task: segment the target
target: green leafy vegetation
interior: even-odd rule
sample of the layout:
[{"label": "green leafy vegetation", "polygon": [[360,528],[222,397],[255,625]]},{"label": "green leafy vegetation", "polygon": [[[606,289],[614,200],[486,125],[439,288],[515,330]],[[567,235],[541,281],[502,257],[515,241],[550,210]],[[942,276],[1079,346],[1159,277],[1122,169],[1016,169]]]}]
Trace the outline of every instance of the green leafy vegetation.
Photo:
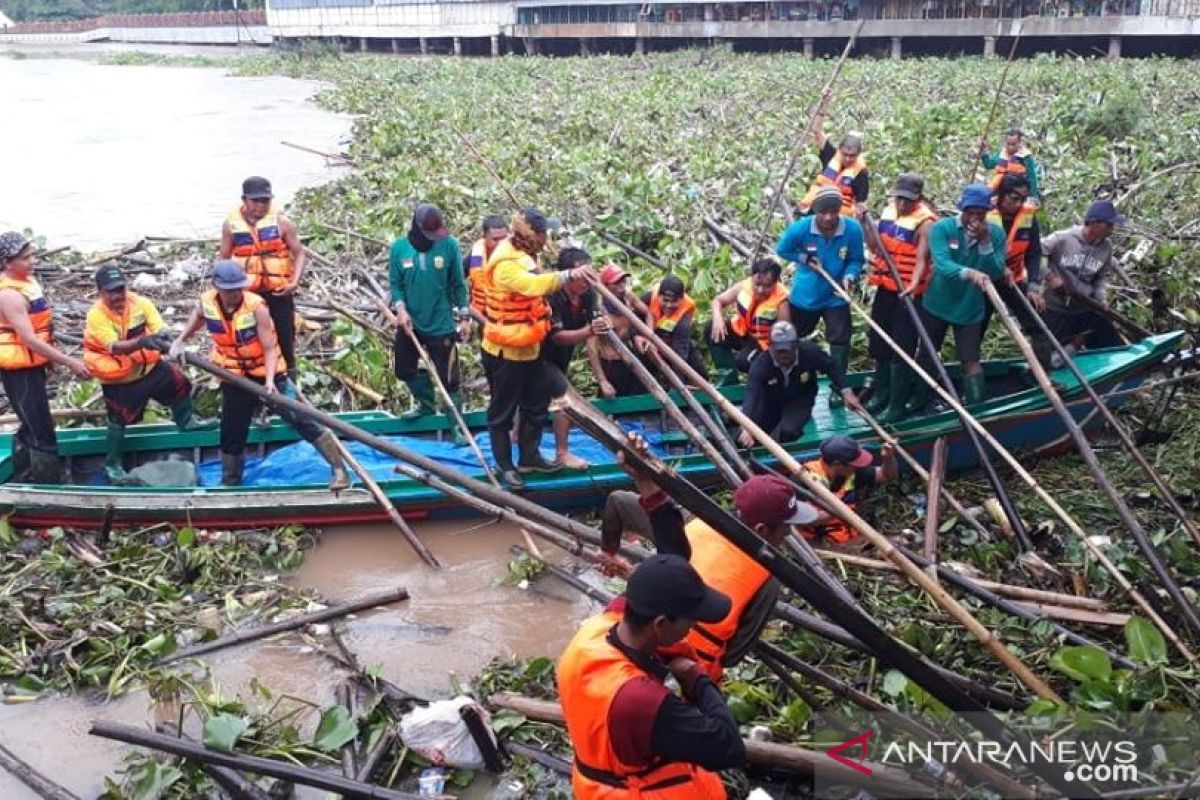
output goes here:
[{"label": "green leafy vegetation", "polygon": [[[0,10],[16,22],[54,21],[83,19],[112,14],[137,14],[232,10],[232,4],[226,0],[4,0],[0,5]],[[240,9],[260,9],[265,7],[264,0],[239,0],[238,5]]]}]

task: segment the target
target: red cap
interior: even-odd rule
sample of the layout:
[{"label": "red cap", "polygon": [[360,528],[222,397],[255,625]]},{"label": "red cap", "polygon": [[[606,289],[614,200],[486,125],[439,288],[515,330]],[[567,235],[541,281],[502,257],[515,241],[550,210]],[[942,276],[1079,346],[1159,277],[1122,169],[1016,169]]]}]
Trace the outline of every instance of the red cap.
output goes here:
[{"label": "red cap", "polygon": [[751,528],[760,523],[773,527],[784,524],[812,524],[820,516],[813,506],[797,500],[792,483],[776,475],[757,475],[748,479],[734,493],[734,504],[742,520]]},{"label": "red cap", "polygon": [[624,270],[618,265],[610,263],[603,267],[600,272],[601,281],[605,284],[615,284],[623,278],[628,277],[629,273]]}]

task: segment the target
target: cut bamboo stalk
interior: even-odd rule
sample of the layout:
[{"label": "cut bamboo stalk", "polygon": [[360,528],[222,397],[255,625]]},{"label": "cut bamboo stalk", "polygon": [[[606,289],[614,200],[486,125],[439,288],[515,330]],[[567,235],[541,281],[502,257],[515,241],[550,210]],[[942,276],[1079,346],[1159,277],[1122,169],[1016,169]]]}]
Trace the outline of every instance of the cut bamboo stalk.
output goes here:
[{"label": "cut bamboo stalk", "polygon": [[926,517],[923,547],[925,558],[933,562],[937,561],[939,526],[940,522],[940,496],[945,474],[947,443],[946,437],[939,437],[933,446],[926,504]]},{"label": "cut bamboo stalk", "polygon": [[0,766],[19,780],[31,790],[45,800],[80,800],[75,794],[47,778],[26,762],[18,757],[4,746],[0,744]]},{"label": "cut bamboo stalk", "polygon": [[1099,625],[1120,627],[1125,625],[1132,616],[1118,612],[1100,611],[1050,605],[1020,601],[1014,601],[1014,605],[1028,610],[1032,613],[1043,616],[1070,621]]}]

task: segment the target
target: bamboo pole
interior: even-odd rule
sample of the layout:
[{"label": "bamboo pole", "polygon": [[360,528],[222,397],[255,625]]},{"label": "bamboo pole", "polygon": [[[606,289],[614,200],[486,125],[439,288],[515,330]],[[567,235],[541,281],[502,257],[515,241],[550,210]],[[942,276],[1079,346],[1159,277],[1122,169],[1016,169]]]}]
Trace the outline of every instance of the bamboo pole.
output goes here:
[{"label": "bamboo pole", "polygon": [[[837,496],[817,480],[782,447],[717,391],[713,389],[712,393],[728,416],[733,418],[788,469],[804,488],[819,499],[856,530],[887,559],[894,562],[905,575],[968,631],[1028,688],[1039,696],[1060,703],[1064,702],[1044,681],[1030,670],[996,635],[983,625],[963,606],[932,578],[908,559],[883,535],[858,515]],[[603,285],[596,281],[598,289],[608,302],[635,320],[635,315]],[[701,376],[692,374],[693,381]]]},{"label": "bamboo pole", "polygon": [[926,505],[926,516],[923,545],[925,558],[937,562],[938,540],[940,517],[939,509],[941,489],[943,485],[946,465],[947,440],[943,437],[939,437],[934,444],[931,460]]},{"label": "bamboo pole", "polygon": [[1022,292],[1018,294],[1027,311],[1036,321],[1042,333],[1051,343],[1080,386],[1085,392],[1109,425],[1117,434],[1121,444],[1155,486],[1159,494],[1177,516],[1196,544],[1200,546],[1200,530],[1192,520],[1162,476],[1146,458],[1123,423],[1100,397],[1093,386],[1051,331],[1048,326]]},{"label": "bamboo pole", "polygon": [[752,263],[760,252],[767,233],[771,226],[775,210],[796,166],[801,148],[808,148],[818,120],[822,117],[832,96],[833,88],[851,51],[865,23],[865,19],[861,19],[857,24],[821,91],[816,105],[809,119],[804,133],[794,148],[781,178],[772,196],[765,219],[748,260]]},{"label": "bamboo pole", "polygon": [[1023,29],[1023,21],[1019,21],[1017,30],[1012,43],[1000,80],[997,85],[977,150],[968,167],[964,182],[972,183],[977,173],[979,164],[986,146],[988,136],[996,114],[1001,96],[1016,53]]},{"label": "bamboo pole", "polygon": [[1038,360],[1030,343],[1023,333],[994,286],[990,282],[985,285],[985,292],[995,312],[1026,359],[1030,370],[1065,426],[1079,454],[1087,466],[1095,481],[1116,511],[1122,523],[1130,533],[1138,550],[1146,560],[1173,603],[1186,628],[1195,636],[1200,634],[1200,617],[1170,573],[1142,526],[1108,476],[1078,423],[1067,408],[1045,369]]},{"label": "bamboo pole", "polygon": [[1014,456],[980,422],[967,412],[957,398],[947,391],[920,366],[913,357],[897,344],[856,300],[851,297],[818,264],[814,269],[826,279],[838,295],[849,302],[851,306],[919,377],[924,381],[949,405],[959,414],[960,418],[983,438],[993,449],[1034,492],[1067,526],[1079,539],[1086,550],[1099,561],[1131,598],[1163,632],[1189,662],[1197,657],[1179,638],[1141,593],[1136,589],[1066,510],[1043,488]]},{"label": "bamboo pole", "polygon": [[11,774],[36,794],[45,800],[79,800],[78,796],[47,778],[4,746],[0,744],[0,767]]},{"label": "bamboo pole", "polygon": [[308,625],[336,619],[361,611],[406,600],[409,596],[406,588],[398,587],[357,600],[338,604],[315,612],[293,616],[277,622],[235,632],[217,639],[181,649],[159,659],[156,663],[162,665],[261,639],[279,633],[294,630]]}]

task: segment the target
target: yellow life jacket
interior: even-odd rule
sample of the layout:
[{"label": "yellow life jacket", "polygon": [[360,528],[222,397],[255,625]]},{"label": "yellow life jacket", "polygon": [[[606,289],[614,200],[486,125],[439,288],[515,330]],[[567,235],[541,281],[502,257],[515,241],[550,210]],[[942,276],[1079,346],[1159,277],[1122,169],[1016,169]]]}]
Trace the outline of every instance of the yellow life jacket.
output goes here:
[{"label": "yellow life jacket", "polygon": [[854,202],[853,183],[858,174],[868,169],[864,156],[860,153],[852,165],[843,168],[840,149],[820,172],[798,205],[802,213],[808,213],[818,191],[825,186],[836,186],[842,195],[841,216],[854,217]]},{"label": "yellow life jacket", "polygon": [[[25,299],[30,322],[36,337],[46,343],[52,343],[53,336],[52,309],[39,283],[34,279],[19,280],[0,274],[0,290],[13,289],[20,293]],[[47,363],[48,359],[30,349],[12,327],[0,323],[0,369],[14,370],[40,366]]]},{"label": "yellow life jacket", "polygon": [[[878,229],[884,248],[890,256],[906,286],[911,280],[917,261],[919,230],[926,223],[936,221],[937,216],[924,202],[920,203],[912,214],[903,217],[898,214],[895,203],[890,202],[880,217]],[[870,284],[879,286],[889,291],[898,292],[904,287],[897,287],[882,255],[872,253],[872,270],[868,280]],[[918,296],[923,293],[932,273],[932,269],[926,269],[921,285],[916,288],[914,295]]]},{"label": "yellow life jacket", "polygon": [[766,351],[769,346],[770,329],[779,319],[779,310],[782,304],[788,300],[788,294],[781,282],[777,281],[770,295],[761,299],[756,296],[753,278],[748,278],[743,281],[736,299],[736,314],[731,323],[732,331],[739,336],[748,336],[755,339],[760,349]]},{"label": "yellow life jacket", "polygon": [[[1005,256],[1006,266],[1018,284],[1023,283],[1026,278],[1025,256],[1031,244],[1034,221],[1037,208],[1026,202],[1017,213],[1012,225],[1007,231]],[[988,221],[1004,228],[1003,218],[998,210],[994,209],[988,212]]]},{"label": "yellow life jacket", "polygon": [[535,272],[539,269],[533,257],[519,250],[507,238],[497,246],[483,269],[482,277],[487,295],[486,323],[482,332],[485,340],[501,347],[522,348],[540,344],[548,335],[550,328],[550,308],[544,297],[522,294],[505,290],[495,286],[493,275],[497,266],[504,261],[517,261],[527,272]]},{"label": "yellow life jacket", "polygon": [[125,355],[110,353],[108,341],[121,341],[133,339],[158,332],[159,326],[150,324],[159,316],[151,301],[128,290],[124,313],[118,317],[102,300],[97,300],[88,313],[85,326],[83,360],[95,378],[105,384],[118,384],[134,382],[146,376],[162,358],[158,350],[142,348]]},{"label": "yellow life jacket", "polygon": [[[822,459],[818,458],[804,463],[804,468],[820,483],[828,489],[844,503],[853,510],[856,500],[855,493],[856,473],[851,473],[835,491],[831,486],[831,479],[826,472]],[[857,531],[838,518],[834,518],[831,522],[816,526],[808,526],[800,530],[806,538],[815,538],[818,534],[823,535],[837,543],[849,542],[857,536]]]}]

